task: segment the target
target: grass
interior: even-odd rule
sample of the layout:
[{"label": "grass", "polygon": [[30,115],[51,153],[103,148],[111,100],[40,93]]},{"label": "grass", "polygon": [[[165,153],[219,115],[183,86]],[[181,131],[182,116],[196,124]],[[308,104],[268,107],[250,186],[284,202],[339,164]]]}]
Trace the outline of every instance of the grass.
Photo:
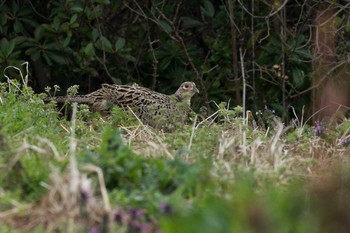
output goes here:
[{"label": "grass", "polygon": [[178,128],[173,132],[159,132],[140,122],[130,113],[125,113],[116,107],[108,117],[89,112],[85,106],[72,106],[72,120],[62,117],[53,103],[44,105],[43,96],[35,94],[27,87],[19,88],[20,83],[0,84],[0,223],[0,232],[44,232],[49,231],[68,232],[227,232],[346,232],[348,225],[348,206],[350,194],[349,177],[346,171],[349,167],[347,140],[350,122],[346,120],[340,124],[322,122],[322,132],[296,120],[286,127],[267,108],[255,121],[249,113],[247,119],[241,119],[241,108],[228,109],[225,104],[218,105],[215,113],[209,117],[194,117],[191,124]]}]

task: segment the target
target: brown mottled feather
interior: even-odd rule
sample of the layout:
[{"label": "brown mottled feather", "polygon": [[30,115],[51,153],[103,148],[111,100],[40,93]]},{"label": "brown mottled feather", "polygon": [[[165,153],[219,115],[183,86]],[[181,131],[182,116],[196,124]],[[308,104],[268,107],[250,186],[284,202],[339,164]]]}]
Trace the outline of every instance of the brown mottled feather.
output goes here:
[{"label": "brown mottled feather", "polygon": [[109,109],[111,105],[117,105],[125,109],[129,107],[132,109],[136,109],[137,114],[144,123],[156,128],[160,128],[167,124],[181,121],[181,123],[191,110],[190,105],[191,98],[198,90],[193,82],[183,82],[174,95],[167,95],[153,91],[147,88],[134,86],[102,84],[101,88],[89,94],[85,95],[71,97],[67,96],[51,97],[46,98],[45,101],[49,101],[53,100],[60,103],[68,102],[70,103],[75,102],[83,104],[88,104],[94,111],[105,111]]}]

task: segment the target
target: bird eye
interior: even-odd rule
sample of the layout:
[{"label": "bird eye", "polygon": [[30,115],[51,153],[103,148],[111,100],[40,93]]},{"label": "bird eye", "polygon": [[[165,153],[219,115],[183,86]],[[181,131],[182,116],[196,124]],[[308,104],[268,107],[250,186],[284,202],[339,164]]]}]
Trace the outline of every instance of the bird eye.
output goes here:
[{"label": "bird eye", "polygon": [[184,89],[188,89],[189,87],[190,86],[186,84],[184,87]]}]

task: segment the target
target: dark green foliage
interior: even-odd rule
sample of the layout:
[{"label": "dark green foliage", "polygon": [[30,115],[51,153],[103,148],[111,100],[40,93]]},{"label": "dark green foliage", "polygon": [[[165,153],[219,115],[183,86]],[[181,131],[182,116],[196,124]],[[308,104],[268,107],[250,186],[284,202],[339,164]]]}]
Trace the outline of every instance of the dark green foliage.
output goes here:
[{"label": "dark green foliage", "polygon": [[[286,5],[288,21],[286,38],[282,38],[273,17],[270,22],[264,20],[264,16],[270,14],[273,7],[257,1],[253,6],[246,2],[234,3],[233,15],[230,15],[229,4],[210,0],[201,1],[197,0],[181,2],[174,2],[153,0],[146,3],[135,1],[99,1],[87,2],[79,0],[54,0],[47,4],[34,1],[29,4],[24,0],[6,1],[0,6],[0,31],[4,36],[0,43],[0,66],[4,68],[9,65],[20,65],[24,60],[29,62],[32,76],[30,78],[36,91],[42,92],[47,85],[59,84],[63,91],[73,84],[79,84],[83,93],[94,91],[104,82],[129,84],[135,82],[143,86],[154,88],[161,92],[172,93],[184,79],[195,81],[202,94],[202,98],[196,97],[194,101],[195,110],[210,100],[218,102],[231,100],[233,105],[240,104],[234,97],[237,93],[242,94],[240,48],[244,54],[243,61],[248,85],[247,94],[247,107],[256,111],[263,108],[264,104],[275,104],[279,115],[286,115],[289,106],[294,106],[298,114],[304,105],[309,104],[309,95],[296,96],[298,92],[306,89],[310,84],[311,62],[311,51],[308,41],[311,36],[309,31],[303,28],[311,22],[307,15],[315,6],[306,4],[304,10],[292,3]],[[284,88],[283,80],[273,66],[283,64],[288,79]],[[346,18],[339,16],[338,24],[342,25]],[[232,31],[230,17],[233,21],[236,32]],[[250,13],[260,17],[252,18]],[[236,51],[233,51],[233,44],[236,44]],[[238,61],[232,60],[235,54]],[[340,48],[345,43],[339,43]]]}]

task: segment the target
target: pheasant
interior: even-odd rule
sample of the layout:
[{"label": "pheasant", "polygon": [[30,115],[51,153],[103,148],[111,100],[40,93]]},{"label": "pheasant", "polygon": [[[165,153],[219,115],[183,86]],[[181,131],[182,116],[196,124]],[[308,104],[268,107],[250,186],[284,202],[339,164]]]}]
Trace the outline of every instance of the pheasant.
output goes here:
[{"label": "pheasant", "polygon": [[183,122],[188,114],[192,111],[190,107],[192,95],[199,92],[194,82],[184,82],[173,95],[167,95],[153,91],[147,88],[136,86],[102,84],[101,88],[87,95],[73,96],[68,96],[48,97],[44,99],[45,102],[54,101],[58,103],[71,103],[75,102],[81,104],[88,104],[93,110],[102,112],[110,109],[111,106],[116,105],[126,110],[129,108],[133,109],[142,122],[158,129],[177,122]]}]

